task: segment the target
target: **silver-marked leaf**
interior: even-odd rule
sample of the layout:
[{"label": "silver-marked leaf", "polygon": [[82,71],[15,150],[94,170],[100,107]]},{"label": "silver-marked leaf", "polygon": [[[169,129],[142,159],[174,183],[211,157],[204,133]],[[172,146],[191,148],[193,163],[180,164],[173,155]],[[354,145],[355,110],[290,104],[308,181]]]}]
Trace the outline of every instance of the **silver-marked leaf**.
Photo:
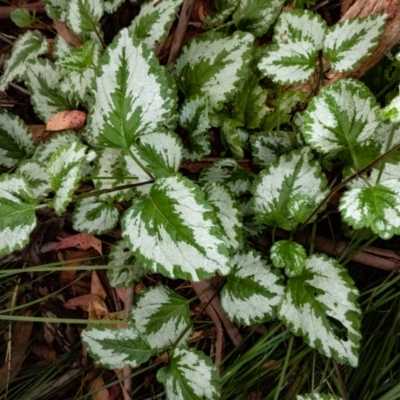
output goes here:
[{"label": "silver-marked leaf", "polygon": [[[148,341],[153,350],[162,350],[172,345],[185,345],[189,338],[193,332],[190,316],[189,301],[176,293],[167,286],[159,285],[154,286],[142,291],[138,296],[136,306],[131,310],[131,315],[135,322],[137,328]],[[175,342],[180,339],[178,343]]]},{"label": "silver-marked leaf", "polygon": [[172,132],[162,131],[164,132],[151,133],[138,138],[135,145],[131,147],[132,153],[136,155],[152,175],[157,178],[175,174],[179,169],[182,156],[182,146],[181,142],[176,134]]},{"label": "silver-marked leaf", "polygon": [[49,180],[49,176],[46,170],[46,165],[36,160],[26,160],[19,164],[16,172],[23,176],[28,183],[36,199],[38,199],[46,197],[52,189],[51,188]]},{"label": "silver-marked leaf", "polygon": [[355,229],[367,227],[382,238],[387,240],[396,234],[400,234],[400,180],[397,178],[387,179],[376,185],[362,188],[354,188],[345,192],[340,201],[339,209],[341,213],[342,218]]},{"label": "silver-marked leaf", "polygon": [[231,152],[234,158],[239,159],[244,158],[244,148],[245,144],[248,139],[247,131],[238,127],[242,125],[239,121],[229,118],[226,119],[225,118],[221,127],[221,137]]},{"label": "silver-marked leaf", "polygon": [[258,65],[259,70],[265,75],[269,77],[276,83],[287,85],[299,83],[307,81],[311,76],[315,69],[315,61],[316,55],[314,43],[306,40],[296,40],[298,41],[280,42],[279,44],[269,46],[269,50],[266,56],[262,57]]},{"label": "silver-marked leaf", "polygon": [[313,211],[317,205],[314,198],[307,194],[301,193],[297,193],[292,196],[288,202],[287,207],[289,215],[295,222],[300,223],[304,223]]},{"label": "silver-marked leaf", "polygon": [[270,256],[273,266],[277,268],[284,268],[285,272],[288,277],[292,277],[297,276],[301,274],[304,268],[307,255],[304,247],[297,243],[293,242],[289,240],[282,240],[274,243],[270,250]]},{"label": "silver-marked leaf", "polygon": [[87,162],[93,159],[94,155],[93,153],[86,154],[86,146],[76,142],[75,142],[61,146],[51,157],[47,168],[47,172],[50,178],[50,183],[52,188],[56,193],[54,200],[54,208],[57,213],[60,214],[65,210],[69,202],[71,201],[73,193],[77,187],[81,174],[81,167]]},{"label": "silver-marked leaf", "polygon": [[[95,42],[91,41],[87,41],[78,49],[74,49],[73,51],[69,51],[65,54],[59,56],[55,64],[69,71],[74,71],[82,73],[86,71],[90,67],[93,71],[96,66],[98,57],[100,53],[100,49],[99,45]],[[60,38],[59,40],[65,40]]]},{"label": "silver-marked leaf", "polygon": [[45,9],[48,16],[52,19],[63,21],[65,22],[66,14],[68,6],[68,0],[43,0],[43,1],[46,5]]},{"label": "silver-marked leaf", "polygon": [[137,203],[127,210],[122,220],[122,226],[123,238],[129,245],[135,255],[146,267],[170,277],[198,281],[212,276],[217,272],[225,276],[229,271],[229,254],[220,228],[213,209],[204,199],[204,195],[196,185],[187,179],[178,175],[157,179],[151,188],[148,198]]},{"label": "silver-marked leaf", "polygon": [[170,364],[160,369],[157,373],[157,380],[163,384],[167,395],[167,399],[172,400],[216,400],[220,399],[220,388],[218,372],[216,367],[212,360],[202,352],[182,347],[178,347],[169,352]]},{"label": "silver-marked leaf", "polygon": [[75,142],[79,142],[78,136],[72,131],[66,131],[61,133],[60,133],[50,139],[50,140],[42,142],[37,146],[33,155],[32,158],[46,165],[50,159],[52,155],[56,152],[58,148],[66,144],[70,144]]},{"label": "silver-marked leaf", "polygon": [[81,232],[85,232],[90,234],[97,235],[108,233],[117,225],[119,218],[119,212],[114,204],[99,200],[95,200],[89,197],[80,201],[75,208],[73,216],[73,226],[76,231]]},{"label": "silver-marked leaf", "polygon": [[371,55],[377,45],[387,18],[387,14],[378,14],[360,18],[348,19],[331,27],[325,38],[324,45],[324,54],[329,60],[333,69],[339,72],[343,72],[350,71],[357,67],[364,59]]},{"label": "silver-marked leaf", "polygon": [[14,44],[11,56],[6,62],[4,68],[4,72],[0,79],[0,91],[5,90],[10,82],[14,80],[21,80],[26,70],[26,63],[32,60],[36,60],[39,55],[44,54],[47,50],[47,43],[45,38],[40,34],[35,31],[29,30],[18,38]]},{"label": "silver-marked leaf", "polygon": [[135,18],[129,28],[133,32],[135,36],[148,46],[149,48],[154,49],[156,45],[161,43],[165,39],[172,24],[175,19],[177,11],[183,0],[164,0],[160,2],[159,0],[151,0],[142,4],[141,6],[139,15]]},{"label": "silver-marked leaf", "polygon": [[68,26],[77,37],[83,41],[89,40],[93,40],[102,45],[102,37],[103,35],[99,21],[104,13],[104,0],[70,0],[68,3],[68,7],[66,17],[66,21]]},{"label": "silver-marked leaf", "polygon": [[82,333],[82,340],[90,354],[96,362],[109,369],[122,369],[125,365],[129,365],[135,368],[149,359],[154,354],[148,342],[138,331],[133,325],[126,328],[111,328],[99,326],[89,328],[85,329]]},{"label": "silver-marked leaf", "polygon": [[291,217],[288,205],[289,200],[295,195],[300,194],[304,194],[310,197],[317,204],[324,198],[327,193],[327,181],[321,170],[320,165],[314,161],[311,161],[312,155],[310,148],[303,148],[305,149],[293,151],[289,154],[281,157],[263,170],[256,179],[252,188],[253,196],[253,209],[258,219],[268,226],[279,227],[283,229],[290,230],[296,227],[298,223]]},{"label": "silver-marked leaf", "polygon": [[347,363],[356,368],[358,361],[358,353],[361,337],[360,331],[361,313],[357,300],[359,294],[346,269],[335,260],[323,255],[313,255],[306,260],[306,265],[302,275],[290,278],[287,283],[284,299],[278,311],[279,317],[291,330],[297,336],[302,336],[304,341],[310,346],[317,349],[323,355],[334,358],[340,363]]},{"label": "silver-marked leaf", "polygon": [[237,250],[241,246],[243,241],[242,222],[241,210],[239,202],[234,198],[236,197],[227,186],[219,182],[215,182],[206,185],[203,189],[207,200],[214,208],[218,220],[222,228],[222,231],[225,237],[225,242],[230,250]]},{"label": "silver-marked leaf", "polygon": [[367,87],[362,83],[353,79],[344,79],[322,89],[318,96],[314,97],[306,111],[304,117],[303,132],[306,140],[311,147],[319,152],[328,153],[351,148],[358,144],[363,143],[368,144],[371,139],[379,128],[381,123],[376,114],[379,109],[375,99]]},{"label": "silver-marked leaf", "polygon": [[164,126],[173,126],[176,119],[176,94],[170,85],[170,81],[166,74],[164,67],[160,66],[152,51],[135,38],[127,29],[122,29],[108,48],[99,63],[99,73],[96,79],[95,102],[89,118],[86,134],[91,143],[114,148],[129,149],[135,139],[142,135],[159,131]]},{"label": "silver-marked leaf", "polygon": [[211,107],[214,110],[221,108],[223,103],[229,101],[233,96],[237,90],[241,80],[247,76],[248,72],[248,67],[251,60],[251,54],[254,38],[251,34],[238,31],[228,38],[223,33],[213,32],[208,32],[197,37],[184,47],[175,65],[174,73],[179,87],[187,97],[196,95],[207,96],[209,99]]},{"label": "silver-marked leaf", "polygon": [[383,118],[387,119],[388,118],[393,122],[400,122],[400,94],[393,99],[389,105],[380,110],[380,114]]},{"label": "silver-marked leaf", "polygon": [[59,111],[78,109],[78,104],[77,100],[71,98],[59,90],[58,85],[60,78],[60,68],[50,61],[46,59],[39,59],[32,62],[28,63],[25,75],[25,82],[32,96],[31,101],[35,111],[42,120],[46,122]]},{"label": "silver-marked leaf", "polygon": [[57,61],[68,54],[72,53],[78,49],[74,46],[68,43],[67,42],[61,35],[57,34],[54,40],[53,48],[53,52],[52,54],[57,64]]},{"label": "silver-marked leaf", "polygon": [[114,13],[120,6],[124,1],[125,0],[104,0],[104,8],[107,13]]},{"label": "silver-marked leaf", "polygon": [[327,30],[326,22],[321,17],[321,16],[310,11],[294,9],[296,10],[285,11],[281,14],[274,28],[274,36],[273,38],[276,43],[286,42],[307,41],[313,44],[315,51],[321,50],[323,47],[324,40]]},{"label": "silver-marked leaf", "polygon": [[202,170],[199,178],[199,182],[201,185],[205,185],[209,183],[218,182],[222,183],[228,186],[232,192],[239,196],[249,191],[255,176],[250,172],[239,166],[239,164],[234,159],[223,159]]},{"label": "silver-marked leaf", "polygon": [[206,155],[210,154],[211,150],[210,140],[208,135],[208,131],[212,125],[211,123],[209,99],[205,96],[196,95],[186,99],[179,111],[179,125],[188,131],[190,135],[189,140],[190,141],[189,148],[183,150],[183,158],[189,160],[193,161],[202,159]]},{"label": "silver-marked leaf", "polygon": [[240,201],[243,224],[243,230],[246,235],[251,237],[254,236],[260,236],[265,229],[265,227],[256,217],[252,208],[251,203],[251,198],[247,197],[242,197],[238,199]]},{"label": "silver-marked leaf", "polygon": [[280,136],[273,132],[261,132],[258,136],[251,141],[252,151],[253,157],[255,163],[261,166],[267,166],[273,162],[282,155],[288,154],[292,150],[292,146],[288,138]]},{"label": "silver-marked leaf", "polygon": [[33,153],[34,147],[32,136],[27,129],[25,124],[22,119],[0,107],[0,165],[10,168],[16,165],[21,160]]},{"label": "silver-marked leaf", "polygon": [[256,252],[252,250],[248,251],[242,251],[234,255],[232,259],[233,269],[229,274],[225,285],[221,293],[221,303],[225,312],[231,320],[241,324],[247,325],[265,322],[275,318],[277,309],[281,302],[284,294],[284,288],[282,279],[278,273],[272,270],[265,260]]},{"label": "silver-marked leaf", "polygon": [[233,15],[233,21],[236,27],[240,30],[249,32],[253,34],[257,37],[259,37],[266,33],[278,15],[284,3],[284,0],[241,0]]},{"label": "silver-marked leaf", "polygon": [[141,280],[148,272],[135,258],[124,241],[120,240],[114,244],[109,254],[109,261],[107,265],[111,267],[111,268],[107,270],[107,276],[112,287],[119,287],[128,288],[133,286]]},{"label": "silver-marked leaf", "polygon": [[37,204],[34,195],[26,182],[22,177],[14,175],[3,174],[0,178],[0,257],[11,253],[15,250],[21,250],[29,241],[29,236],[36,225],[36,220],[35,211]]},{"label": "silver-marked leaf", "polygon": [[296,396],[296,400],[342,400],[342,398],[340,397],[329,394],[317,393],[311,393],[313,394],[298,395]]},{"label": "silver-marked leaf", "polygon": [[234,11],[238,6],[240,0],[224,0],[220,1],[216,0],[214,4],[217,10],[216,12],[213,12],[208,15],[203,23],[203,30],[209,30],[222,24]]}]

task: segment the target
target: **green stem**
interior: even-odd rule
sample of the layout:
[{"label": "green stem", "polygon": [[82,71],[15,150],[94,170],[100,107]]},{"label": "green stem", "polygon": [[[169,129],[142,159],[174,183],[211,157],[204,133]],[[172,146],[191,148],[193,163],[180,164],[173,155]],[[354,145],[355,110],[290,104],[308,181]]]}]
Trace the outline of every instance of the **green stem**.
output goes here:
[{"label": "green stem", "polygon": [[101,35],[91,17],[89,13],[88,13],[81,0],[79,0],[80,10],[84,15],[87,20],[90,24],[94,32],[98,38],[104,50],[107,47]]},{"label": "green stem", "polygon": [[130,148],[127,149],[128,153],[131,157],[144,172],[148,175],[150,179],[154,180],[154,177],[149,171],[138,159],[133,153]]},{"label": "green stem", "polygon": [[279,381],[275,392],[274,400],[278,400],[280,392],[281,392],[285,377],[285,376],[289,361],[292,350],[293,340],[294,342],[294,336],[292,335],[289,340],[288,347],[283,367],[281,372],[280,375]]}]

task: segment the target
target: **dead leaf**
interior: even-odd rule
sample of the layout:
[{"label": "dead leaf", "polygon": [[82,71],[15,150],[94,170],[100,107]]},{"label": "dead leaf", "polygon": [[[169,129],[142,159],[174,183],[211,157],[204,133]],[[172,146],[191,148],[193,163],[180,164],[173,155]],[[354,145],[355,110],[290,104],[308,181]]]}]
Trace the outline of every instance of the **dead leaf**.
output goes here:
[{"label": "dead leaf", "polygon": [[79,307],[85,311],[90,312],[94,312],[95,316],[99,319],[104,316],[108,314],[108,310],[104,302],[100,297],[96,295],[88,294],[89,295],[84,295],[72,298],[63,304],[63,308],[74,310]]},{"label": "dead leaf", "polygon": [[50,346],[46,345],[34,344],[32,347],[32,352],[36,354],[40,359],[50,361],[54,364],[59,364],[60,360],[54,348]]},{"label": "dead leaf", "polygon": [[119,398],[120,398],[121,393],[121,389],[120,385],[114,385],[109,388],[108,387],[109,395],[108,400],[116,400]]},{"label": "dead leaf", "polygon": [[65,23],[60,21],[54,20],[53,19],[53,23],[56,30],[59,35],[63,37],[66,42],[73,45],[78,48],[82,47],[81,46],[81,43],[77,37],[71,33],[71,32]]},{"label": "dead leaf", "polygon": [[57,113],[48,121],[46,126],[46,130],[51,131],[59,131],[71,129],[77,129],[81,128],[85,125],[87,113],[77,110],[65,110]]},{"label": "dead leaf", "polygon": [[72,247],[77,247],[83,250],[87,250],[91,247],[95,249],[102,255],[102,244],[100,240],[92,235],[84,233],[80,233],[63,239],[57,244],[56,250],[66,249]]},{"label": "dead leaf", "polygon": [[89,382],[89,386],[91,390],[97,392],[92,395],[92,399],[95,400],[109,400],[109,394],[107,389],[102,389],[103,386],[104,388],[104,380],[100,377],[98,377]]},{"label": "dead leaf", "polygon": [[102,299],[103,300],[105,300],[107,296],[106,292],[103,287],[96,271],[93,271],[92,273],[91,288],[91,293],[92,295],[96,295]]}]

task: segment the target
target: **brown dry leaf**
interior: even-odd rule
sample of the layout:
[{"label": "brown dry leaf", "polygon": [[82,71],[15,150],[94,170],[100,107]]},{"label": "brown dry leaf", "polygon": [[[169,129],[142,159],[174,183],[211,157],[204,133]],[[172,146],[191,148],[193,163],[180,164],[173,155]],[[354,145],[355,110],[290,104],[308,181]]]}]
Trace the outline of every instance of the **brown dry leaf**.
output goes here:
[{"label": "brown dry leaf", "polygon": [[32,352],[36,354],[40,359],[49,361],[54,364],[59,364],[60,360],[54,348],[50,346],[46,345],[34,344],[32,347]]},{"label": "brown dry leaf", "polygon": [[73,235],[63,239],[57,244],[56,250],[66,249],[72,247],[77,247],[83,250],[86,250],[92,247],[98,251],[98,253],[102,255],[102,245],[101,240],[92,235],[84,233]]},{"label": "brown dry leaf", "polygon": [[63,304],[64,308],[74,310],[79,307],[85,311],[90,312],[94,312],[94,316],[95,316],[99,319],[104,316],[108,314],[108,310],[104,302],[100,297],[95,295],[90,294],[88,295],[84,295],[73,298],[69,300]]},{"label": "brown dry leaf", "polygon": [[43,141],[49,137],[52,133],[47,131],[46,129],[46,125],[40,124],[42,125],[27,125],[27,127],[32,136],[34,143],[39,143]]},{"label": "brown dry leaf", "polygon": [[121,392],[121,386],[116,384],[108,388],[109,395],[108,400],[116,400],[120,398]]},{"label": "brown dry leaf", "polygon": [[126,291],[126,289],[124,288],[117,288],[119,287],[115,288],[115,290],[119,299],[123,302],[125,303]]},{"label": "brown dry leaf", "polygon": [[109,394],[107,389],[101,389],[104,385],[104,380],[100,377],[98,377],[89,382],[89,386],[92,392],[93,390],[97,392],[92,395],[92,400],[109,400]]},{"label": "brown dry leaf", "polygon": [[77,110],[65,110],[57,113],[47,122],[46,129],[49,131],[59,131],[71,129],[77,129],[81,128],[85,125],[87,113]]},{"label": "brown dry leaf", "polygon": [[71,33],[71,32],[65,23],[60,21],[54,20],[53,19],[53,23],[56,30],[59,35],[63,37],[66,42],[73,45],[78,48],[81,47],[81,43],[77,37]]},{"label": "brown dry leaf", "polygon": [[91,291],[90,291],[92,295],[96,295],[102,299],[103,300],[105,300],[107,296],[106,292],[103,287],[96,271],[93,271],[92,274],[91,287]]}]

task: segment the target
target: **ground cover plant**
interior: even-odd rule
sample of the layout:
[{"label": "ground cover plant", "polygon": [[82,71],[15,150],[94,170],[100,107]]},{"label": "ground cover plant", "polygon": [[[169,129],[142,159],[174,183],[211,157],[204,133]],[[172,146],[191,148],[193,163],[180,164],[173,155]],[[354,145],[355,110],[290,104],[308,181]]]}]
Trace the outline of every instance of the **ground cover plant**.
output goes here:
[{"label": "ground cover plant", "polygon": [[[107,313],[101,279],[93,271],[90,296],[64,302],[65,308],[84,308],[91,323],[78,333],[86,350],[96,364],[113,371],[125,385],[115,396],[129,396],[133,391],[131,380],[151,368],[153,395],[173,399],[268,398],[327,399],[356,398],[363,389],[363,398],[395,399],[400,391],[388,363],[399,343],[389,346],[369,387],[365,389],[357,367],[378,340],[361,328],[363,313],[367,324],[373,325],[376,310],[397,309],[396,279],[380,278],[379,286],[356,285],[346,265],[354,250],[378,240],[390,240],[400,234],[400,142],[399,99],[389,78],[387,98],[378,103],[372,80],[354,78],[382,46],[388,52],[395,43],[382,43],[388,25],[394,18],[389,9],[329,24],[312,1],[287,4],[282,0],[213,2],[198,12],[201,20],[187,27],[195,2],[169,0],[144,2],[133,20],[110,36],[103,32],[104,20],[126,5],[123,1],[85,0],[60,1],[45,0],[47,16],[56,22],[56,34],[49,51],[49,37],[31,26],[41,20],[22,8],[10,14],[15,24],[27,28],[14,43],[0,80],[2,92],[17,82],[25,87],[35,114],[53,134],[49,139],[36,142],[22,117],[0,107],[0,163],[4,170],[0,178],[0,258],[28,248],[48,214],[57,223],[66,218],[76,234],[60,241],[52,251],[81,245],[102,251],[100,236],[109,252],[106,265],[79,265],[75,270],[106,270],[109,289],[123,300],[123,313]],[[315,251],[317,230],[335,223],[354,243],[341,258]],[[202,315],[208,314],[216,328],[215,348],[203,336],[212,325]],[[395,335],[398,319],[387,316],[381,323],[389,329],[388,337]],[[325,383],[331,361],[339,378],[333,386]],[[5,279],[23,271],[5,268],[1,275]],[[227,330],[231,344],[223,348],[222,330]],[[397,66],[396,51],[392,51],[390,67]],[[54,265],[28,271],[54,271]],[[92,386],[93,396],[106,389]],[[376,68],[388,68],[386,58]],[[59,323],[80,322],[58,318]],[[382,392],[381,383],[391,381]],[[265,380],[269,385],[255,389]]]}]

